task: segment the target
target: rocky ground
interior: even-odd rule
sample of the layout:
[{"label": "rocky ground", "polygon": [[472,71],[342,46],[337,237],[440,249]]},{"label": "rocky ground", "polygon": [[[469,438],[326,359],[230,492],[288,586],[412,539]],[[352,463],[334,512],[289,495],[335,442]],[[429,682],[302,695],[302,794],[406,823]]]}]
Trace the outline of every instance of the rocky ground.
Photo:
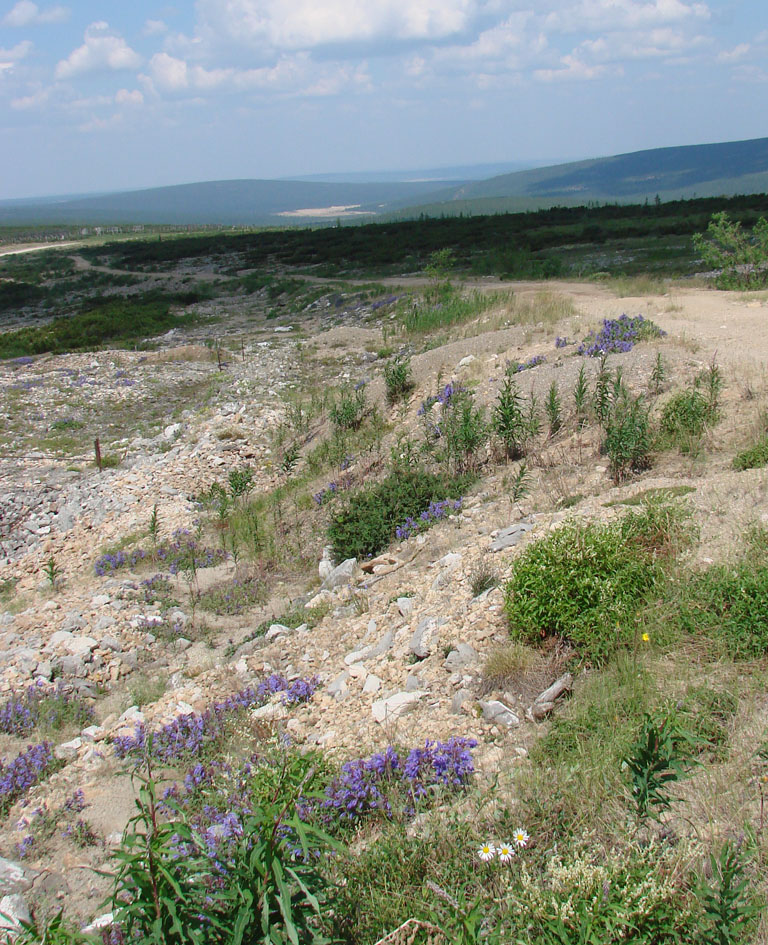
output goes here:
[{"label": "rocky ground", "polygon": [[[62,768],[11,809],[0,830],[0,893],[64,902],[83,921],[95,915],[107,886],[90,868],[103,866],[134,808],[130,769],[115,756],[112,740],[144,721],[153,726],[198,710],[273,673],[320,680],[312,701],[289,709],[278,701],[254,711],[252,724],[279,727],[298,744],[319,746],[341,760],[396,742],[407,745],[459,735],[478,739],[477,768],[485,779],[526,763],[527,748],[576,681],[563,673],[564,654],[549,652],[510,689],[495,690],[482,671],[488,656],[508,639],[499,586],[475,595],[472,582],[482,570],[502,579],[515,554],[570,515],[606,519],[621,513],[621,501],[649,489],[685,486],[703,538],[695,553],[703,560],[720,560],[749,522],[768,521],[768,480],[763,470],[734,473],[730,461],[749,440],[768,397],[766,303],[761,297],[678,289],[663,297],[619,299],[593,286],[557,284],[550,290],[572,302],[571,313],[559,322],[505,326],[503,305],[488,323],[413,355],[415,390],[406,405],[386,407],[377,350],[388,342],[386,319],[319,312],[291,330],[277,330],[268,323],[223,332],[229,350],[223,370],[194,330],[165,337],[156,353],[104,351],[0,364],[3,425],[0,479],[0,703],[38,680],[67,687],[91,700],[95,715],[86,726],[70,726],[52,735]],[[179,528],[195,531],[202,514],[195,497],[246,463],[255,471],[254,496],[286,482],[281,440],[294,392],[365,379],[370,402],[378,402],[387,425],[377,449],[352,459],[347,473],[361,482],[403,434],[419,429],[418,405],[450,378],[475,385],[479,403],[493,404],[506,360],[545,355],[546,362],[521,376],[521,386],[542,398],[554,378],[564,394],[572,389],[582,359],[554,345],[555,335],[580,338],[602,318],[624,312],[652,317],[669,335],[610,358],[635,390],[646,390],[658,350],[669,365],[666,389],[682,386],[716,356],[725,373],[724,418],[696,455],[665,454],[644,474],[617,487],[611,480],[596,431],[567,429],[540,444],[530,462],[531,488],[525,498],[512,502],[508,466],[490,464],[456,515],[371,561],[346,563],[340,570],[321,559],[324,540],[318,525],[310,528],[303,556],[312,566],[273,574],[267,600],[236,616],[205,616],[205,635],[188,597],[193,581],[173,577],[180,630],[170,639],[154,631],[161,620],[160,605],[144,602],[140,582],[156,571],[141,564],[98,575],[93,567],[100,554],[149,545],[148,530],[154,512],[162,540]],[[96,841],[82,848],[58,835],[41,859],[17,849],[37,810],[59,811],[78,789]],[[195,586],[203,590],[231,577],[238,566],[231,559],[195,574]],[[305,432],[296,471],[324,432],[320,418]],[[9,759],[30,739],[0,734],[0,758]],[[280,624],[292,601],[307,609],[308,621],[297,627]],[[92,443],[96,436],[115,467],[95,469]],[[538,286],[520,286],[517,297],[534,297]],[[264,620],[271,624],[265,636],[252,637]],[[310,492],[330,477],[320,474]]]}]

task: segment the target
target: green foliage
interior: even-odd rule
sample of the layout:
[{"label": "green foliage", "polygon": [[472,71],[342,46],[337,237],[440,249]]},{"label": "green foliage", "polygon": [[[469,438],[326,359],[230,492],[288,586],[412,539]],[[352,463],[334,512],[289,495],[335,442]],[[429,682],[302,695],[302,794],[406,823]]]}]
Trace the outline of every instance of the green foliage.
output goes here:
[{"label": "green foliage", "polygon": [[696,252],[700,254],[707,268],[720,270],[714,282],[719,288],[728,289],[740,288],[749,289],[760,288],[768,283],[768,221],[761,217],[755,224],[750,235],[746,233],[739,222],[732,221],[725,210],[713,215],[705,233],[696,233],[693,238],[693,245]]},{"label": "green foliage", "polygon": [[759,441],[752,446],[742,451],[734,458],[733,465],[735,469],[743,471],[744,470],[763,467],[768,465],[768,435],[764,435]]},{"label": "green foliage", "polygon": [[396,529],[410,517],[415,518],[433,502],[448,498],[458,498],[469,481],[464,477],[453,478],[420,470],[399,469],[391,473],[382,481],[365,487],[351,495],[343,508],[334,514],[328,527],[328,534],[335,560],[340,561],[352,557],[363,558],[377,554],[395,539]]},{"label": "green foliage", "polygon": [[245,465],[237,469],[230,470],[228,477],[228,482],[232,498],[237,499],[247,495],[254,488],[254,476],[253,469],[249,466]]},{"label": "green foliage", "polygon": [[529,494],[532,484],[532,477],[528,471],[526,462],[521,462],[514,474],[511,481],[509,494],[512,502],[517,503],[523,500]]},{"label": "green foliage", "polygon": [[193,314],[179,315],[172,312],[171,305],[180,299],[146,292],[143,296],[131,298],[106,298],[89,302],[84,309],[69,316],[61,316],[40,327],[31,327],[0,333],[0,359],[51,352],[55,354],[80,350],[92,350],[106,343],[115,346],[125,345],[149,337],[155,336],[171,328],[190,324],[197,318]]},{"label": "green foliage", "polygon": [[318,945],[328,941],[321,933],[319,918],[324,910],[325,884],[317,869],[315,853],[336,846],[330,838],[289,811],[296,796],[285,796],[282,785],[271,801],[265,799],[242,817],[242,830],[227,849],[227,871],[221,876],[212,859],[204,854],[207,845],[179,806],[165,802],[172,815],[165,820],[159,810],[154,781],[143,777],[137,800],[138,811],[127,826],[121,847],[113,853],[114,881],[111,905],[115,920],[128,940],[136,939],[145,945]]},{"label": "green foliage", "polygon": [[476,405],[470,391],[460,391],[452,398],[451,403],[444,408],[440,425],[441,440],[444,446],[443,458],[456,475],[462,475],[474,471],[480,463],[479,451],[484,447],[488,440],[489,430],[484,408]]},{"label": "green foliage", "polygon": [[587,423],[588,401],[589,392],[585,366],[583,362],[581,363],[573,393],[574,408],[576,416],[576,420],[579,427],[583,427]]},{"label": "green foliage", "polygon": [[531,544],[513,564],[510,579],[505,587],[505,609],[512,639],[533,643],[555,635],[576,644],[585,660],[602,663],[617,647],[631,643],[634,638],[634,616],[649,592],[662,583],[664,572],[662,559],[674,553],[682,537],[681,512],[673,507],[656,503],[647,505],[617,521],[605,524],[568,522],[549,535]]},{"label": "green foliage", "polygon": [[550,436],[554,436],[562,427],[562,405],[556,381],[552,381],[545,402],[545,411],[549,426],[549,432]]},{"label": "green foliage", "polygon": [[706,427],[717,419],[717,413],[709,399],[696,388],[675,393],[664,405],[660,419],[660,430],[662,441],[670,443],[678,447],[681,452],[690,452],[692,447],[705,431]]},{"label": "green foliage", "polygon": [[609,457],[611,473],[616,483],[623,481],[632,473],[644,470],[650,465],[651,434],[648,409],[640,396],[633,398],[624,390],[618,399],[612,403],[610,411],[605,420],[605,450]]},{"label": "green foliage", "polygon": [[748,557],[732,566],[715,565],[702,572],[692,574],[678,600],[672,603],[666,618],[668,624],[695,638],[707,637],[734,660],[761,659],[768,651],[768,564],[762,556],[754,560]]},{"label": "green foliage", "polygon": [[744,855],[739,846],[731,842],[726,842],[718,854],[710,854],[710,878],[700,880],[697,894],[703,913],[702,927],[697,941],[703,945],[739,945],[745,941],[753,921],[761,911],[750,890]]},{"label": "green foliage", "polygon": [[539,431],[540,425],[536,411],[536,405],[533,398],[527,407],[512,373],[507,372],[493,408],[492,427],[494,433],[500,441],[508,459],[516,459],[525,455],[528,450],[530,442]]},{"label": "green foliage", "polygon": [[422,297],[415,297],[404,300],[398,308],[399,323],[406,334],[424,334],[464,323],[473,319],[506,298],[506,294],[474,291],[470,293],[464,293],[454,288],[448,283],[443,283],[427,291]]},{"label": "green foliage", "polygon": [[653,369],[650,376],[650,388],[653,393],[657,395],[662,391],[667,379],[667,368],[660,351],[657,354]]},{"label": "green foliage", "polygon": [[384,373],[387,403],[393,405],[404,399],[414,387],[411,369],[410,360],[406,358],[397,357],[385,366]]},{"label": "green foliage", "polygon": [[362,424],[366,413],[367,403],[364,384],[359,384],[355,386],[347,385],[340,390],[338,397],[331,407],[329,413],[331,422],[338,431],[358,430]]},{"label": "green foliage", "polygon": [[51,590],[56,590],[56,589],[60,582],[62,572],[61,568],[57,563],[54,557],[50,555],[42,569]]},{"label": "green foliage", "polygon": [[673,800],[670,790],[671,786],[683,777],[688,767],[687,760],[680,748],[679,732],[670,717],[658,719],[647,715],[637,741],[633,744],[623,762],[628,774],[631,795],[636,807],[636,815],[640,823],[650,817],[657,819],[671,807]]}]

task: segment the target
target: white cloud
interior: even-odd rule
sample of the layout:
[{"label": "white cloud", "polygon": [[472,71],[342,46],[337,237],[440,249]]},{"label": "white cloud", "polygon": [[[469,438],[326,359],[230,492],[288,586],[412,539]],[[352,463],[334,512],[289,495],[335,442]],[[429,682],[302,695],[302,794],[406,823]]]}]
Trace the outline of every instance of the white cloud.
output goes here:
[{"label": "white cloud", "polygon": [[56,79],[66,79],[84,73],[94,71],[131,69],[139,66],[142,58],[130,48],[122,37],[110,31],[107,22],[100,21],[92,24],[85,31],[83,44],[72,52],[68,57],[57,64],[55,72]]},{"label": "white cloud", "polygon": [[705,3],[688,0],[579,0],[560,11],[549,14],[546,19],[546,26],[551,29],[568,31],[589,30],[605,31],[619,29],[651,28],[667,24],[696,20],[708,20],[711,12]]},{"label": "white cloud", "polygon": [[479,0],[333,0],[245,0],[199,0],[198,8],[201,14],[204,34],[216,40],[248,45],[258,48],[293,49],[307,49],[326,44],[339,44],[385,40],[435,40],[457,34],[466,29],[477,11]]},{"label": "white cloud", "polygon": [[749,43],[742,43],[729,50],[724,50],[719,53],[717,57],[718,62],[725,63],[731,63],[739,61],[749,54],[751,47]]},{"label": "white cloud", "polygon": [[144,100],[144,96],[140,90],[130,90],[122,88],[124,89],[119,89],[115,96],[115,103],[120,105],[139,106],[143,104]]},{"label": "white cloud", "polygon": [[710,43],[706,37],[699,35],[689,35],[683,31],[667,28],[652,29],[654,30],[611,34],[594,40],[586,40],[578,47],[577,56],[590,58],[600,62],[622,62],[628,60],[639,60],[663,57],[678,57],[683,53]]},{"label": "white cloud", "polygon": [[543,82],[584,80],[592,80],[602,77],[608,69],[605,65],[588,65],[571,54],[562,57],[560,68],[534,70],[533,77]]},{"label": "white cloud", "polygon": [[70,14],[69,8],[58,5],[41,10],[32,0],[20,0],[15,5],[5,16],[2,21],[2,25],[8,27],[25,27],[50,24],[66,21]]},{"label": "white cloud", "polygon": [[165,34],[168,30],[167,24],[163,20],[147,19],[144,24],[143,31],[144,35],[149,36]]},{"label": "white cloud", "polygon": [[34,45],[29,40],[25,40],[8,49],[0,49],[0,59],[7,61],[16,62],[26,57]]},{"label": "white cloud", "polygon": [[28,54],[32,48],[32,44],[28,39],[17,44],[10,49],[0,49],[0,76],[13,72],[16,64]]}]

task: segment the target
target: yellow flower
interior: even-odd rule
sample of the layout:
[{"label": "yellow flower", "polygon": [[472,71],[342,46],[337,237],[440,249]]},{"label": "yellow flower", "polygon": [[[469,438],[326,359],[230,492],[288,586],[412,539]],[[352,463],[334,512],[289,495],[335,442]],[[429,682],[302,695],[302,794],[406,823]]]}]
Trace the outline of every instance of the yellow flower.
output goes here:
[{"label": "yellow flower", "polygon": [[642,634],[642,639],[645,643],[650,641],[650,636],[647,632]]}]

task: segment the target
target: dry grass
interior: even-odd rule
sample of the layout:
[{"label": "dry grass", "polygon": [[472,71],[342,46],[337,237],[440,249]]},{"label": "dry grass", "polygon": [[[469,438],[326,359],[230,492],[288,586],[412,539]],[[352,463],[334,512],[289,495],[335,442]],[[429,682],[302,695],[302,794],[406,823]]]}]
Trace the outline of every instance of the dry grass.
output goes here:
[{"label": "dry grass", "polygon": [[209,362],[216,361],[216,355],[215,351],[204,346],[198,345],[184,345],[179,347],[167,349],[149,353],[146,357],[147,361],[152,363],[193,362]]}]

